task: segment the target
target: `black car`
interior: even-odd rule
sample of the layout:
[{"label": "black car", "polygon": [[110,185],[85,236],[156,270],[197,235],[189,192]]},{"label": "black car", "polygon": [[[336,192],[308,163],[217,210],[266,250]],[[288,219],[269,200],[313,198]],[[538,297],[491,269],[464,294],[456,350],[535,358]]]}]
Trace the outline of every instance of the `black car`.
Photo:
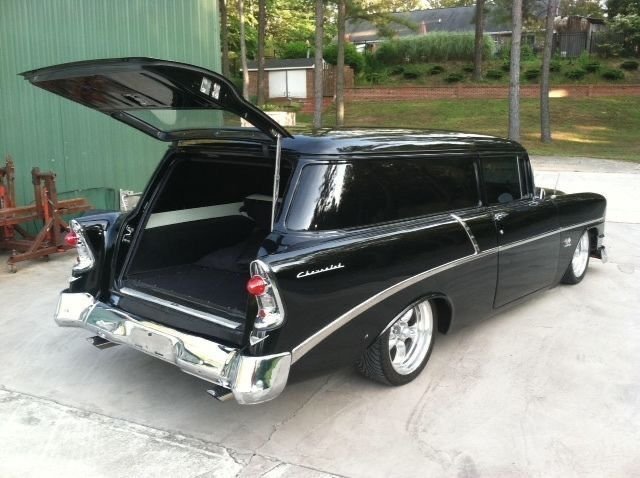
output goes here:
[{"label": "black car", "polygon": [[[238,95],[231,83],[216,73],[189,65],[141,58],[72,63],[23,73],[35,85],[95,109],[163,141],[172,142],[135,209],[129,213],[103,213],[72,220],[68,243],[76,244],[79,258],[69,287],[61,295],[55,317],[59,325],[85,328],[97,334],[92,341],[98,347],[127,344],[214,384],[209,393],[223,400],[232,396],[240,403],[258,403],[279,396],[293,372],[303,376],[322,369],[355,363],[362,373],[385,384],[398,385],[412,381],[426,365],[436,336],[491,315],[535,293],[562,282],[576,284],[585,276],[590,256],[604,259],[605,198],[591,193],[565,195],[535,188],[528,153],[517,143],[488,136],[436,131],[360,129],[326,131],[294,136]],[[242,128],[240,118],[256,128]]]}]

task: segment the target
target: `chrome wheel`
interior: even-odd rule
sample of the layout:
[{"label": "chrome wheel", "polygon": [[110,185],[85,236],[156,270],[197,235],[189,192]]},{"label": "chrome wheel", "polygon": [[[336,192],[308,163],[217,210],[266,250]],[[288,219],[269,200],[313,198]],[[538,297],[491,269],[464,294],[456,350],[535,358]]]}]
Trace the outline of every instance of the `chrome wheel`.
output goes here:
[{"label": "chrome wheel", "polygon": [[390,329],[388,343],[388,351],[392,367],[398,374],[405,375],[410,374],[420,367],[429,351],[432,339],[434,321],[432,308],[429,301],[425,300],[414,305],[400,316]]},{"label": "chrome wheel", "polygon": [[577,278],[583,275],[587,266],[589,255],[589,236],[586,230],[581,237],[578,243],[574,252],[571,264],[574,276]]}]

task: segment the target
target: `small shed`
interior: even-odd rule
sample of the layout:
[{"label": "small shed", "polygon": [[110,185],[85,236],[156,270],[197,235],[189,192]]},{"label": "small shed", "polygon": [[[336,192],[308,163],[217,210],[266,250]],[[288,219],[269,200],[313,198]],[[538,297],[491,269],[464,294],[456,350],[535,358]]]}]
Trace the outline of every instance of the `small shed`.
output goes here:
[{"label": "small shed", "polygon": [[[308,98],[313,96],[314,72],[315,66],[313,58],[299,58],[297,59],[271,59],[265,61],[265,70],[267,77],[267,81],[265,82],[267,98]],[[249,61],[247,67],[249,74],[249,92],[252,96],[257,94],[257,75],[258,65],[257,61]]]}]

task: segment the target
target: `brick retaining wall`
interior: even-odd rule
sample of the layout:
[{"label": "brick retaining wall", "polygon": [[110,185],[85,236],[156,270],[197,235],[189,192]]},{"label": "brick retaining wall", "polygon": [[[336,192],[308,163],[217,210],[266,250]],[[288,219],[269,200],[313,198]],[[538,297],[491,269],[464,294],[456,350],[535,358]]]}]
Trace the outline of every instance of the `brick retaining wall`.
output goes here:
[{"label": "brick retaining wall", "polygon": [[[468,98],[483,98],[504,99],[508,98],[508,86],[458,86],[448,87],[373,87],[351,88],[345,89],[345,100],[350,101],[390,101]],[[567,85],[553,86],[550,93],[550,97],[592,97],[615,96],[640,96],[640,85],[632,84],[612,85]],[[526,98],[539,98],[539,85],[525,85],[520,87],[521,97]]]}]

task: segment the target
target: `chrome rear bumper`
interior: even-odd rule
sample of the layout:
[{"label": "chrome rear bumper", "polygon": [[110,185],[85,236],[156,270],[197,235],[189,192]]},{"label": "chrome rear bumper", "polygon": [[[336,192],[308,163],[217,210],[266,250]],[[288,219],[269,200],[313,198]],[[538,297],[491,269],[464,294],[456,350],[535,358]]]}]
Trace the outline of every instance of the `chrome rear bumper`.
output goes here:
[{"label": "chrome rear bumper", "polygon": [[243,355],[240,350],[199,337],[181,332],[157,323],[138,318],[102,302],[96,301],[90,294],[63,292],[60,297],[54,318],[57,324],[64,327],[77,327],[84,328],[111,342],[130,346],[155,357],[174,364],[186,372],[230,390],[238,403],[245,404],[255,404],[270,400],[278,396],[284,388],[288,378],[292,355],[288,353],[257,357]]}]

